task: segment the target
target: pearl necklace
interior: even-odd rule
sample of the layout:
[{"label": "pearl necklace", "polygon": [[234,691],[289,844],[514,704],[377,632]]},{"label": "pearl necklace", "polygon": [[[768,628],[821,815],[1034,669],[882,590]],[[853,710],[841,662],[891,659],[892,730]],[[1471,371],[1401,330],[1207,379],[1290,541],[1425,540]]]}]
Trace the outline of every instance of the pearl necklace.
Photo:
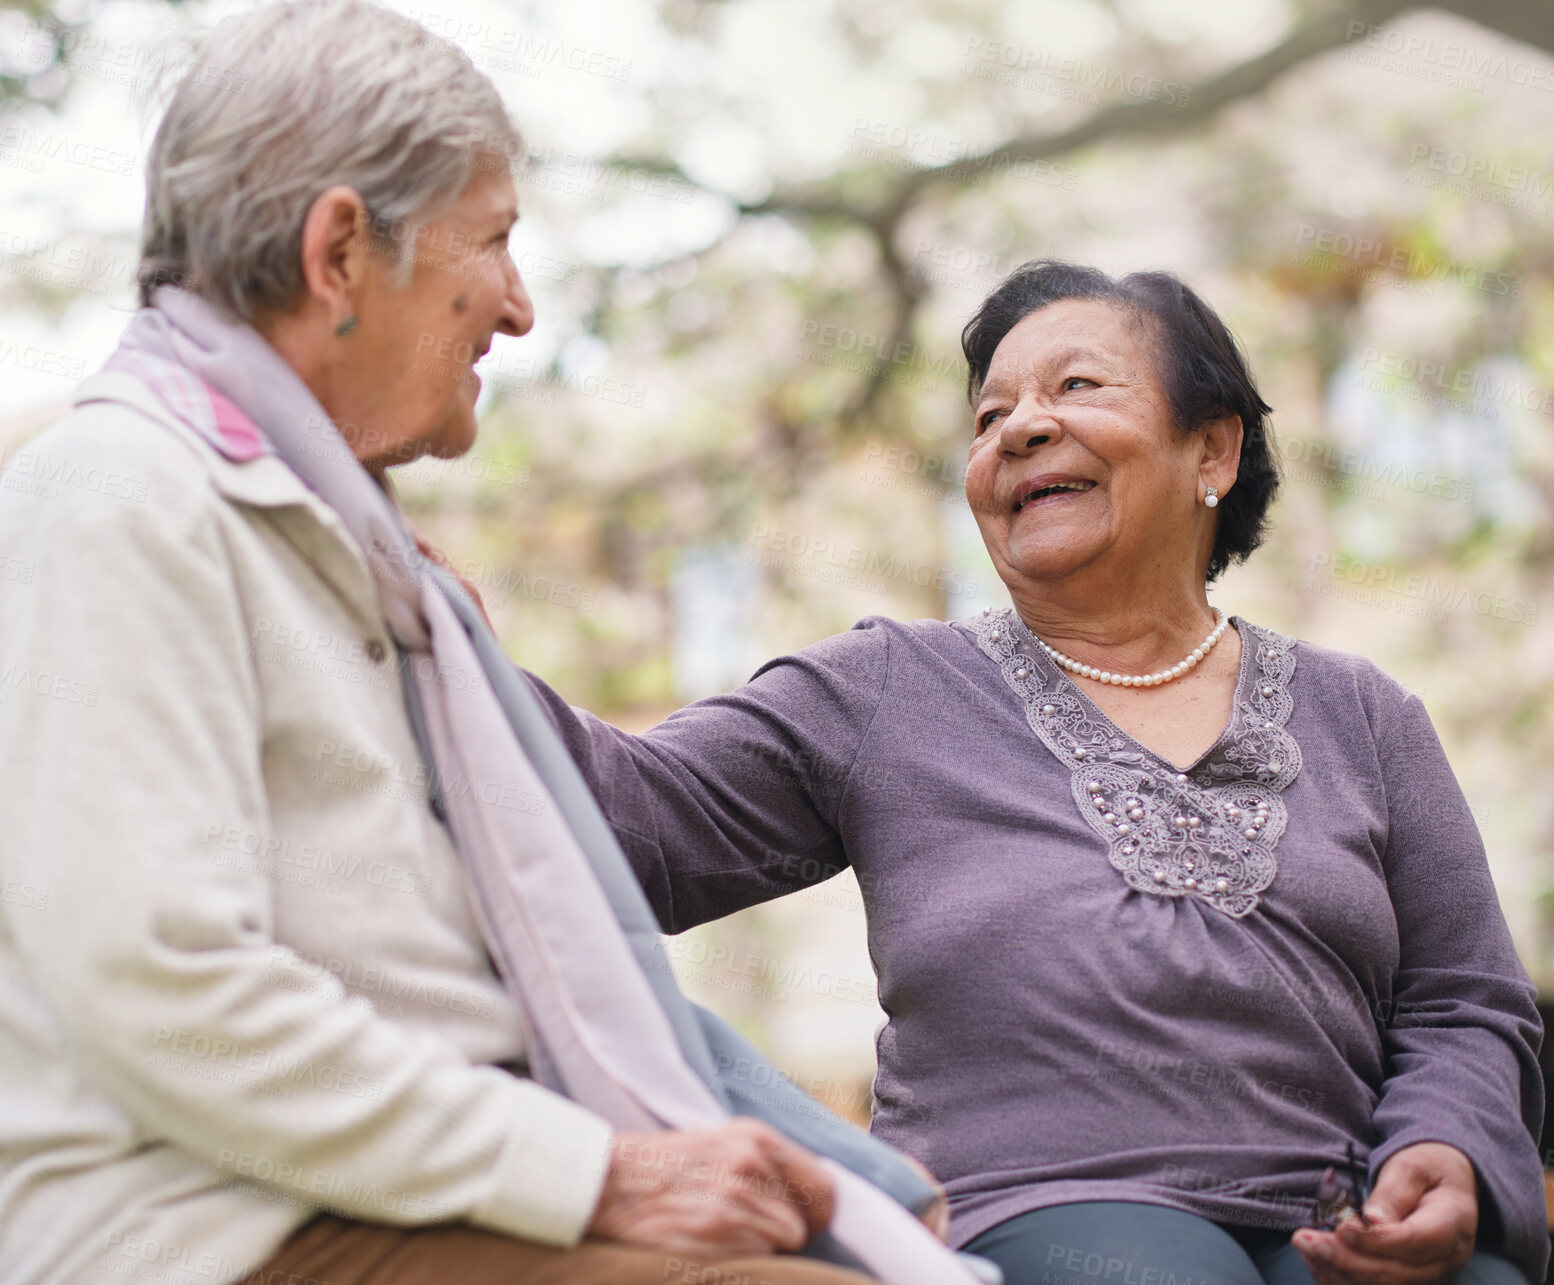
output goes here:
[{"label": "pearl necklace", "polygon": [[1196,666],[1219,640],[1228,626],[1228,619],[1222,610],[1215,608],[1216,625],[1204,641],[1181,662],[1171,668],[1147,675],[1124,675],[1103,670],[1077,661],[1049,645],[1032,632],[1031,636],[1051,659],[1067,671],[1105,683],[1124,686],[1141,687],[1157,686],[1182,676]]}]

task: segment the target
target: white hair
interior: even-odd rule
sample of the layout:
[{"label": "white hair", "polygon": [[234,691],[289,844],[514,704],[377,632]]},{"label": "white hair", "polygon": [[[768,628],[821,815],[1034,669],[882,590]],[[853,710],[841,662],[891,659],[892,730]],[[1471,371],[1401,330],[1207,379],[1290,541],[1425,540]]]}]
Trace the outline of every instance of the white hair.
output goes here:
[{"label": "white hair", "polygon": [[283,0],[219,23],[198,42],[191,62],[180,62],[177,83],[152,143],[147,165],[147,197],[138,277],[143,305],[158,284],[179,283],[245,319],[294,307],[302,292],[301,237],[306,214],[321,192],[338,183],[354,188],[368,207],[374,238],[407,252],[413,225],[456,201],[479,165],[510,167],[522,160],[523,142],[495,87],[462,51],[412,20],[366,0]]}]

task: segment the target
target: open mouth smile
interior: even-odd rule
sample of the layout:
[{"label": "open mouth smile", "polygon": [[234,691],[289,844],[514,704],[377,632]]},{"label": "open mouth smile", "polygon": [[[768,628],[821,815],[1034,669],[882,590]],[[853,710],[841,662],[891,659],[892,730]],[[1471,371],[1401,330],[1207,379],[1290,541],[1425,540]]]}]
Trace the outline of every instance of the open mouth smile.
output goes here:
[{"label": "open mouth smile", "polygon": [[1076,478],[1055,477],[1048,475],[1033,479],[1017,492],[1013,504],[1013,512],[1017,514],[1029,506],[1093,489],[1096,484],[1093,480]]}]

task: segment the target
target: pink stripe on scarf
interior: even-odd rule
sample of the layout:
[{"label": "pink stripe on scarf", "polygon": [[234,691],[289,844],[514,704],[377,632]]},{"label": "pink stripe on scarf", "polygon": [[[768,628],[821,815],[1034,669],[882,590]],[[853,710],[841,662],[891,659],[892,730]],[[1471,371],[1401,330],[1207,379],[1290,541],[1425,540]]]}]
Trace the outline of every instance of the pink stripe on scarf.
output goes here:
[{"label": "pink stripe on scarf", "polygon": [[141,350],[120,346],[105,364],[104,370],[117,370],[133,375],[147,385],[167,407],[229,460],[245,463],[272,453],[272,449],[251,418],[223,393],[185,367]]}]

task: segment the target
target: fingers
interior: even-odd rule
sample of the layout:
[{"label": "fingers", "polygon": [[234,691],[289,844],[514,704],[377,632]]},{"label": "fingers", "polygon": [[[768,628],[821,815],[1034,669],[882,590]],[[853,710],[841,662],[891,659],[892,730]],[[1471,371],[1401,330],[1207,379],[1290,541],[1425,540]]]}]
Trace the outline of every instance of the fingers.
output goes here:
[{"label": "fingers", "polygon": [[717,1208],[704,1194],[692,1197],[680,1195],[645,1204],[638,1215],[607,1230],[610,1238],[666,1251],[711,1256],[736,1254],[767,1255],[794,1249],[794,1227],[768,1219],[758,1212],[730,1207]]},{"label": "fingers", "polygon": [[1373,1193],[1364,1205],[1370,1228],[1351,1218],[1331,1232],[1304,1229],[1293,1234],[1292,1241],[1320,1285],[1435,1285],[1450,1278],[1471,1256],[1477,1229],[1478,1213],[1476,1177],[1470,1161],[1457,1149],[1441,1143],[1420,1143],[1400,1149],[1382,1165]]},{"label": "fingers", "polygon": [[1402,1149],[1383,1165],[1375,1190],[1365,1207],[1373,1225],[1367,1228],[1357,1219],[1348,1220],[1335,1231],[1334,1243],[1360,1258],[1391,1261],[1424,1269],[1431,1280],[1460,1268],[1471,1255],[1478,1222],[1476,1179],[1470,1162],[1459,1151],[1443,1144],[1426,1143]]},{"label": "fingers", "polygon": [[611,1167],[591,1228],[594,1234],[669,1250],[713,1254],[797,1251],[829,1224],[835,1193],[829,1173],[813,1155],[760,1122],[740,1120],[715,1130],[694,1133],[618,1134]]},{"label": "fingers", "polygon": [[1446,1280],[1466,1262],[1472,1254],[1476,1219],[1451,1210],[1452,1200],[1427,1196],[1413,1216],[1402,1222],[1379,1222],[1368,1230],[1356,1220],[1347,1221],[1332,1233],[1304,1229],[1295,1233],[1292,1241],[1321,1285],[1429,1285]]},{"label": "fingers", "polygon": [[1347,1220],[1335,1233],[1337,1240],[1356,1253],[1420,1264],[1451,1260],[1465,1244],[1470,1253],[1476,1221],[1471,1212],[1446,1195],[1436,1196],[1432,1193],[1417,1205],[1412,1214],[1402,1221],[1377,1218],[1368,1229],[1356,1219]]},{"label": "fingers", "polygon": [[1293,1242],[1319,1285],[1439,1285],[1450,1277],[1454,1268],[1440,1262],[1414,1263],[1362,1253],[1345,1244],[1335,1233],[1317,1232],[1306,1229],[1296,1233]]},{"label": "fingers", "polygon": [[807,1232],[805,1240],[828,1229],[834,1211],[835,1197],[834,1181],[822,1162],[814,1155],[771,1128],[752,1122],[760,1130],[770,1157],[785,1181],[785,1197],[802,1215]]},{"label": "fingers", "polygon": [[709,1234],[715,1238],[751,1237],[761,1246],[760,1253],[796,1252],[810,1240],[808,1224],[797,1206],[782,1199],[769,1196],[752,1185],[736,1185],[723,1191],[690,1193],[688,1203],[699,1204]]},{"label": "fingers", "polygon": [[1477,1177],[1470,1160],[1458,1149],[1443,1143],[1419,1143],[1401,1149],[1383,1163],[1372,1194],[1365,1206],[1367,1217],[1375,1214],[1384,1220],[1407,1221],[1427,1197],[1436,1192],[1455,1193],[1472,1206],[1476,1223],[1477,1197]]},{"label": "fingers", "polygon": [[1400,1223],[1412,1214],[1426,1191],[1435,1185],[1436,1177],[1423,1165],[1415,1162],[1409,1153],[1413,1149],[1405,1148],[1383,1166],[1372,1192],[1364,1207],[1367,1217],[1382,1222]]}]

